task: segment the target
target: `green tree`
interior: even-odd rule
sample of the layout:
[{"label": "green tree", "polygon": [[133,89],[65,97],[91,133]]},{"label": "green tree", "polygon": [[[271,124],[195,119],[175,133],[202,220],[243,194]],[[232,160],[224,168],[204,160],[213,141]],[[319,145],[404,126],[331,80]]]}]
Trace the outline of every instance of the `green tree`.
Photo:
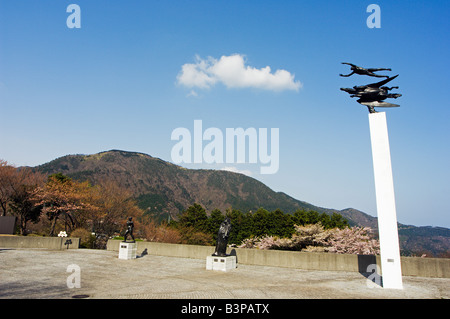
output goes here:
[{"label": "green tree", "polygon": [[342,215],[337,213],[333,213],[330,218],[330,223],[329,228],[337,228],[342,229],[348,227],[350,227],[348,221],[345,219],[344,219]]},{"label": "green tree", "polygon": [[231,230],[229,238],[229,244],[238,244],[242,242],[242,240],[251,236],[251,222],[250,213],[244,213],[239,210],[229,208],[226,213],[226,216],[230,218],[231,222]]},{"label": "green tree", "polygon": [[212,231],[213,224],[217,223],[219,219],[219,215],[220,211],[216,210],[213,215],[215,221],[209,219],[205,210],[200,204],[194,203],[180,216],[178,221],[172,221],[169,223],[169,227],[173,227],[179,231],[181,235],[181,242],[185,244],[202,245],[213,245],[214,243]]},{"label": "green tree", "polygon": [[348,221],[341,215],[337,213],[333,213],[331,216],[325,213],[320,214],[320,216],[318,212],[313,211],[297,210],[292,217],[293,223],[300,226],[303,226],[320,222],[325,229],[340,228],[344,228],[349,226]]},{"label": "green tree", "polygon": [[222,222],[224,221],[225,217],[219,209],[214,209],[211,213],[208,219],[208,233],[209,233],[213,236],[214,242],[215,240],[216,242],[217,238],[218,231]]},{"label": "green tree", "polygon": [[325,213],[321,213],[319,216],[318,221],[319,222],[327,229],[330,224],[331,220],[329,215]]},{"label": "green tree", "polygon": [[262,236],[270,233],[271,230],[269,218],[269,212],[263,208],[259,208],[255,213],[251,215],[252,221],[252,225],[251,229],[252,235],[258,237],[258,236]]},{"label": "green tree", "polygon": [[201,205],[195,203],[187,209],[180,217],[178,222],[181,227],[191,227],[197,231],[208,233],[208,217],[205,210]]},{"label": "green tree", "polygon": [[197,231],[192,227],[184,227],[181,231],[181,239],[182,243],[186,244],[195,245],[214,245],[214,242],[211,234],[205,233],[206,232]]},{"label": "green tree", "polygon": [[315,224],[319,222],[320,221],[320,217],[318,212],[314,211],[309,211],[307,215],[308,215],[308,224]]},{"label": "green tree", "polygon": [[269,229],[267,235],[283,237],[289,237],[293,234],[294,230],[294,225],[293,220],[290,214],[286,214],[279,209],[275,209],[277,210],[270,212],[267,216],[268,220],[267,222]]},{"label": "green tree", "polygon": [[304,226],[302,225],[309,224],[309,219],[308,214],[309,213],[304,210],[301,210],[299,209],[295,211],[293,215],[293,220],[294,224]]}]

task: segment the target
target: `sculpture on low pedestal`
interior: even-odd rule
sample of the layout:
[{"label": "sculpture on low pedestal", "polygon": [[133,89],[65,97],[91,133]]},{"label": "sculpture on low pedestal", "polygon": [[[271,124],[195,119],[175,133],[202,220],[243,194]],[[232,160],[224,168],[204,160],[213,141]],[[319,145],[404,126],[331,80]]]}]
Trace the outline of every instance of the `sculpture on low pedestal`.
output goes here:
[{"label": "sculpture on low pedestal", "polygon": [[215,251],[212,255],[213,256],[227,257],[226,252],[229,237],[231,229],[231,221],[229,217],[227,217],[222,223],[220,226],[218,233],[217,241]]},{"label": "sculpture on low pedestal", "polygon": [[134,227],[134,222],[132,221],[132,217],[129,217],[127,221],[127,229],[124,235],[124,239],[123,242],[127,242],[127,238],[129,234],[131,238],[133,238],[132,239],[131,243],[132,241],[134,244],[135,240],[133,233]]}]

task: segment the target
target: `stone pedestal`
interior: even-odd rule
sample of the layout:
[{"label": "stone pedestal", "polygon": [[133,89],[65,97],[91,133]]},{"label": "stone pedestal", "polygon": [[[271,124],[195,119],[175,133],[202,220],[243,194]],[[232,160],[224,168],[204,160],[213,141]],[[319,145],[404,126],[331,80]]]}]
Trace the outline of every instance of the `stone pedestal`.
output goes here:
[{"label": "stone pedestal", "polygon": [[119,259],[134,259],[136,258],[137,244],[135,243],[126,242],[122,242],[120,243],[119,254]]},{"label": "stone pedestal", "polygon": [[224,257],[214,256],[207,256],[206,261],[206,268],[207,270],[211,270],[228,271],[237,268],[236,256],[228,256]]}]

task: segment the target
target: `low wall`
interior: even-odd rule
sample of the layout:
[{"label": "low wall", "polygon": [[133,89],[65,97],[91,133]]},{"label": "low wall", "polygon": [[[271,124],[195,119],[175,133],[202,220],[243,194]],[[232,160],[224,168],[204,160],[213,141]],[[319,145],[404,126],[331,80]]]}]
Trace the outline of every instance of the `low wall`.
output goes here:
[{"label": "low wall", "polygon": [[[78,249],[80,242],[80,238],[63,237],[50,237],[28,236],[0,236],[0,248],[41,248],[58,250],[65,249]],[[69,245],[63,245],[69,238],[73,243]]]},{"label": "low wall", "polygon": [[[367,267],[372,264],[381,265],[380,256],[366,255],[335,254],[329,253],[294,252],[292,251],[228,248],[227,252],[232,255],[237,255],[237,262],[243,264],[267,266],[294,268],[309,270],[344,271],[367,273]],[[450,259],[442,258],[401,257],[402,269],[402,276],[409,276],[432,277],[441,278],[450,278]],[[172,244],[149,242],[137,242],[137,251],[139,255],[146,248],[149,255],[154,255],[200,259],[204,259],[213,253],[215,247],[207,246]],[[119,251],[120,240],[109,240],[107,244],[107,250]]]}]

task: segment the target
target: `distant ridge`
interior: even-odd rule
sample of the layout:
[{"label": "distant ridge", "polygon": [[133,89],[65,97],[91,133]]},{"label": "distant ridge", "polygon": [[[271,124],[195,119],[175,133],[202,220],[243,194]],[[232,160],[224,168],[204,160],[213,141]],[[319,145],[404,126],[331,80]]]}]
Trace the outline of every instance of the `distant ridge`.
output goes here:
[{"label": "distant ridge", "polygon": [[293,212],[298,209],[325,211],[324,209],[302,201],[297,200],[282,192],[275,192],[262,183],[251,177],[238,173],[223,170],[193,169],[187,169],[182,167],[142,153],[117,150],[112,150],[90,155],[69,155],[58,158],[48,163],[35,167],[39,171],[46,174],[51,174],[59,172],[78,180],[88,180],[95,185],[106,178],[114,180],[131,191],[136,197],[142,208],[149,209],[153,214],[169,215],[173,218],[196,201],[210,211],[217,208],[223,211],[230,207],[244,211],[257,209],[263,207],[268,210],[280,209],[286,212]]},{"label": "distant ridge", "polygon": [[[89,180],[92,184],[96,184],[106,179],[111,179],[128,189],[133,194],[141,208],[158,219],[176,218],[183,211],[195,202],[202,205],[208,213],[217,208],[224,212],[230,207],[244,211],[256,211],[260,206],[270,211],[280,209],[286,213],[293,213],[298,209],[313,210],[320,213],[324,212],[330,214],[334,212],[341,214],[352,226],[357,225],[377,229],[377,218],[352,208],[341,210],[323,208],[294,198],[282,192],[276,192],[254,178],[238,173],[223,170],[189,169],[170,163],[143,153],[118,150],[112,150],[89,155],[66,155],[32,169],[46,174],[61,173],[77,180]],[[450,250],[450,229],[437,227],[418,227],[399,224],[399,230],[402,252],[407,253],[420,253],[427,252],[434,255],[448,254]]]}]

